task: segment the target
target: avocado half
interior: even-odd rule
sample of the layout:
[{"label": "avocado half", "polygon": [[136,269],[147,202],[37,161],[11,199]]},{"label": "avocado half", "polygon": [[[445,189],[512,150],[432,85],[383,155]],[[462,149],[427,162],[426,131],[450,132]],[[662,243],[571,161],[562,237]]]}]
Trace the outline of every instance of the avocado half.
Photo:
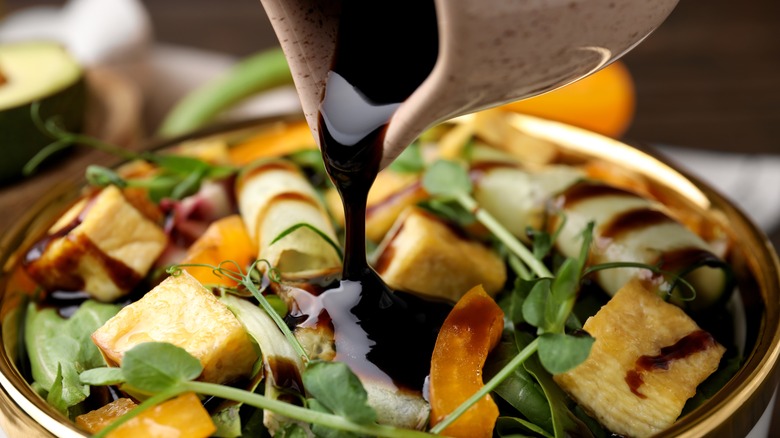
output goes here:
[{"label": "avocado half", "polygon": [[51,42],[26,42],[22,43],[0,44],[0,181],[5,182],[22,175],[22,168],[37,152],[54,140],[39,129],[33,121],[31,107],[34,102],[39,102],[39,113],[43,121],[56,116],[60,118],[62,126],[70,132],[80,132],[83,126],[87,95],[87,89],[82,68],[59,44]]}]

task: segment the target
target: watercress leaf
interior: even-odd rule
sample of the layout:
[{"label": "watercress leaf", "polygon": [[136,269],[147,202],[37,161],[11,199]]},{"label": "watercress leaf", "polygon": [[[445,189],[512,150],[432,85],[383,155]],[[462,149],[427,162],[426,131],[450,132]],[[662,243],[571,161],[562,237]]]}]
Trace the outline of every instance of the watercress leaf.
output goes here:
[{"label": "watercress leaf", "polygon": [[413,142],[390,164],[389,168],[394,171],[400,173],[418,173],[423,171],[425,167],[425,163],[421,151],[419,142]]},{"label": "watercress leaf", "polygon": [[56,408],[61,413],[67,416],[67,406],[62,399],[63,382],[62,369],[61,364],[57,364],[55,377],[50,388],[46,398],[48,403]]},{"label": "watercress leaf", "polygon": [[608,431],[595,419],[590,416],[580,405],[576,405],[573,409],[573,412],[577,419],[587,426],[590,431],[595,438],[611,438],[615,436],[612,433]]},{"label": "watercress leaf", "polygon": [[236,167],[220,165],[209,165],[208,171],[205,175],[206,178],[213,179],[220,179],[225,178],[237,172],[238,170]]},{"label": "watercress leaf", "polygon": [[55,333],[43,342],[35,346],[35,350],[30,350],[31,366],[33,377],[46,391],[50,390],[56,378],[59,367],[63,364],[67,367],[75,367],[77,352],[80,346],[78,341],[62,333]]},{"label": "watercress leaf", "polygon": [[595,339],[590,336],[576,336],[559,333],[544,333],[539,337],[538,348],[538,355],[541,362],[547,371],[553,374],[557,374],[565,372],[575,367],[584,361],[588,357],[592,345]]},{"label": "watercress leaf", "polygon": [[567,318],[565,324],[565,328],[572,331],[574,330],[578,330],[582,329],[582,323],[578,317],[575,313],[570,313]]},{"label": "watercress leaf", "polygon": [[[526,370],[534,377],[541,386],[549,402],[552,417],[554,436],[560,438],[570,436],[591,437],[592,435],[588,427],[571,412],[568,405],[569,399],[560,387],[553,381],[552,377],[542,365],[538,357],[534,356],[527,360],[523,365]],[[531,337],[516,336],[516,342],[521,349],[531,341]]]},{"label": "watercress leaf", "polygon": [[[575,302],[575,306],[572,310],[573,314],[577,317],[579,321],[584,321],[595,314],[609,301],[610,297],[608,294],[599,288],[594,288],[582,287]],[[587,279],[583,282],[588,283]]]},{"label": "watercress leaf", "polygon": [[204,169],[198,169],[189,174],[178,182],[171,191],[170,196],[172,199],[179,200],[197,192],[203,179],[208,171],[208,167]]},{"label": "watercress leaf", "polygon": [[95,386],[114,385],[125,382],[124,374],[120,368],[110,367],[100,367],[83,371],[79,376],[80,381],[81,383]]},{"label": "watercress leaf", "polygon": [[264,424],[264,411],[261,409],[251,409],[248,416],[244,416],[241,433],[241,437],[267,437],[271,436]]},{"label": "watercress leaf", "polygon": [[78,353],[76,356],[80,371],[106,365],[104,358],[97,347],[91,340],[91,334],[111,318],[119,312],[121,306],[117,305],[102,303],[92,300],[87,300],[81,304],[79,308],[67,321],[65,325],[65,330],[69,336],[77,340],[79,344]]},{"label": "watercress leaf", "polygon": [[[536,424],[541,429],[552,432],[552,421],[549,404],[541,388],[533,377],[522,367],[518,367],[502,382],[494,389],[494,393],[500,397],[519,412],[532,423]],[[485,380],[491,378],[516,356],[519,352],[512,332],[505,331],[500,342],[491,352],[484,369]]]},{"label": "watercress leaf", "polygon": [[85,176],[89,184],[98,187],[104,187],[112,185],[122,188],[127,187],[127,182],[114,171],[113,170],[102,166],[95,165],[91,165],[86,168]]},{"label": "watercress leaf", "polygon": [[422,184],[425,190],[430,194],[436,196],[451,197],[455,197],[461,194],[467,194],[471,192],[473,187],[467,171],[459,164],[453,161],[445,160],[436,160],[426,171],[423,177]]},{"label": "watercress leaf", "polygon": [[[28,306],[25,322],[25,346],[30,362],[32,378],[47,391],[52,387],[57,371],[57,364],[61,363],[63,368],[72,368],[73,374],[77,374],[83,370],[106,365],[96,346],[90,340],[91,334],[118,312],[119,306],[99,303],[92,300],[84,302],[74,314],[68,319],[61,318],[54,308],[39,309],[32,303]],[[67,369],[66,376],[72,374]]]},{"label": "watercress leaf", "polygon": [[567,258],[563,262],[557,271],[551,288],[552,296],[556,303],[562,303],[567,301],[576,297],[577,292],[579,288],[580,273],[577,259]]},{"label": "watercress leaf", "polygon": [[596,224],[592,221],[587,224],[585,228],[582,232],[582,243],[578,259],[579,265],[579,271],[581,272],[583,268],[586,264],[590,252],[590,248],[593,238],[593,231]]},{"label": "watercress leaf", "polygon": [[495,425],[495,431],[499,437],[505,438],[528,437],[534,437],[541,436],[547,438],[553,438],[552,434],[533,423],[521,418],[504,416],[498,418]]},{"label": "watercress leaf", "polygon": [[533,247],[532,249],[534,257],[540,260],[547,256],[552,248],[553,241],[551,236],[549,233],[539,230],[534,229],[529,227],[528,230],[532,237]]},{"label": "watercress leaf", "polygon": [[473,224],[476,220],[475,216],[470,212],[465,209],[457,202],[450,199],[432,198],[420,204],[421,207],[444,219],[462,226],[467,226]]},{"label": "watercress leaf", "polygon": [[543,278],[535,281],[528,295],[524,301],[522,307],[522,314],[525,321],[538,328],[544,330],[548,327],[545,318],[545,309],[549,300],[551,279],[547,278]]},{"label": "watercress leaf", "polygon": [[40,310],[34,303],[30,303],[27,307],[25,318],[24,337],[26,351],[27,350],[30,363],[30,371],[35,384],[40,386],[45,391],[49,390],[57,374],[57,364],[61,361],[55,356],[57,352],[52,350],[48,341],[51,337],[59,331],[60,325],[58,324],[61,319],[52,308]]},{"label": "watercress leaf", "polygon": [[320,438],[357,438],[358,435],[348,432],[340,430],[330,428],[318,424],[314,424],[310,427],[315,437]]},{"label": "watercress leaf", "polygon": [[551,299],[546,309],[546,318],[554,324],[554,331],[558,332],[562,332],[565,323],[573,307],[579,289],[580,273],[580,269],[578,261],[571,258],[566,258],[558,270],[551,286]]},{"label": "watercress leaf", "polygon": [[462,149],[460,154],[461,158],[467,162],[471,162],[474,158],[474,153],[477,146],[477,142],[475,140],[473,136],[465,143]]},{"label": "watercress leaf", "polygon": [[180,181],[180,178],[171,175],[159,174],[148,180],[144,184],[148,191],[150,199],[157,204],[163,199],[170,196],[172,191]]},{"label": "watercress leaf", "polygon": [[303,427],[298,424],[294,423],[287,423],[274,433],[274,438],[308,438],[308,435]]},{"label": "watercress leaf", "polygon": [[122,370],[128,384],[139,390],[152,393],[160,392],[171,388],[180,383],[196,379],[201,373],[203,368],[199,360],[192,356],[185,350],[172,344],[156,342],[148,342],[137,345],[125,353],[122,365]]},{"label": "watercress leaf", "polygon": [[306,401],[306,407],[314,411],[319,412],[333,414],[333,411],[328,408],[317,400],[313,398],[307,398]]},{"label": "watercress leaf", "polygon": [[89,386],[82,384],[79,380],[79,375],[73,366],[64,366],[60,363],[57,368],[57,373],[51,388],[48,393],[47,398],[47,402],[52,405],[62,413],[68,416],[68,409],[82,402],[89,396],[90,390]]},{"label": "watercress leaf", "polygon": [[192,173],[202,173],[207,172],[209,168],[209,164],[197,158],[188,156],[171,154],[150,154],[152,153],[143,155],[145,159],[156,164],[168,172],[184,175],[188,175]]},{"label": "watercress leaf", "polygon": [[506,299],[506,306],[503,308],[505,316],[511,324],[506,324],[504,326],[521,324],[527,321],[523,318],[523,304],[533,288],[536,282],[519,278],[515,281],[513,289]]},{"label": "watercress leaf", "polygon": [[359,424],[367,424],[376,421],[376,413],[367,403],[367,394],[361,383],[357,377],[346,364],[338,362],[311,361],[303,374],[303,383],[308,392],[320,403],[333,412]]},{"label": "watercress leaf", "polygon": [[[314,435],[319,438],[356,438],[357,435],[344,431],[331,428],[318,424],[312,424],[311,429]],[[307,399],[307,407],[312,410],[318,412],[328,413],[332,414],[333,412],[324,405],[315,399]]]}]

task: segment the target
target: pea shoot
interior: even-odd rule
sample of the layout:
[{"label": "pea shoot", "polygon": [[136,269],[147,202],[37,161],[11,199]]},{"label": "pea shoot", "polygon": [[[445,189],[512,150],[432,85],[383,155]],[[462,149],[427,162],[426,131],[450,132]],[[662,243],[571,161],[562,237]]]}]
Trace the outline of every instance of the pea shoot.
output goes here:
[{"label": "pea shoot", "polygon": [[367,403],[367,394],[360,382],[347,365],[339,362],[311,361],[303,374],[304,383],[311,397],[307,399],[304,407],[272,399],[260,394],[228,386],[194,380],[199,376],[203,368],[199,361],[181,348],[168,343],[149,342],[141,344],[126,352],[120,368],[96,368],[82,372],[80,378],[82,383],[92,385],[117,385],[151,396],[134,409],[113,422],[96,434],[96,438],[104,437],[147,409],[186,392],[190,392],[237,401],[260,409],[271,410],[291,419],[313,424],[313,430],[333,430],[380,437],[421,437],[432,436],[428,433],[375,424],[376,413]]},{"label": "pea shoot", "polygon": [[99,187],[114,185],[120,188],[135,187],[147,189],[151,200],[157,203],[164,198],[179,200],[196,192],[205,180],[225,178],[237,172],[237,167],[211,164],[194,157],[150,152],[134,152],[100,140],[88,135],[73,133],[63,129],[60,119],[54,116],[45,121],[41,119],[38,102],[31,106],[31,117],[40,131],[52,138],[52,142],[30,159],[23,169],[24,175],[30,175],[48,159],[58,152],[73,145],[80,145],[104,152],[128,160],[142,160],[156,165],[160,169],[148,178],[125,179],[113,170],[102,166],[92,165],[87,168],[86,175],[87,181],[92,185]]}]

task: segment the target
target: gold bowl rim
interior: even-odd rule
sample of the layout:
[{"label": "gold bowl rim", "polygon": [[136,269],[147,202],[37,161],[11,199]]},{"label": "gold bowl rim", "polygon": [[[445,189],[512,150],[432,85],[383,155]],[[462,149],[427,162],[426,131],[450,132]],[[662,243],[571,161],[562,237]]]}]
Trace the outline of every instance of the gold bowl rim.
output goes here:
[{"label": "gold bowl rim", "polygon": [[[770,240],[743,212],[710,186],[652,151],[644,151],[620,141],[573,126],[529,116],[512,114],[510,123],[516,128],[535,137],[560,145],[565,150],[579,153],[625,167],[664,185],[703,210],[719,210],[729,221],[733,234],[740,237],[739,246],[743,248],[745,262],[754,275],[764,305],[757,339],[738,372],[714,397],[663,432],[663,436],[674,436],[690,438],[705,436],[744,436],[752,429],[770,402],[780,379],[777,363],[780,356],[780,261]],[[10,359],[5,348],[0,348],[0,425],[11,436],[35,436],[82,437],[87,436],[34,392]],[[0,266],[4,266],[0,278],[0,286],[4,286],[9,261],[27,236],[36,226],[36,220],[55,204],[75,195],[82,183],[60,187],[38,201],[0,237]],[[153,148],[170,146],[186,140],[281,122],[301,120],[301,116],[276,116],[219,126],[174,139],[153,144]]]}]

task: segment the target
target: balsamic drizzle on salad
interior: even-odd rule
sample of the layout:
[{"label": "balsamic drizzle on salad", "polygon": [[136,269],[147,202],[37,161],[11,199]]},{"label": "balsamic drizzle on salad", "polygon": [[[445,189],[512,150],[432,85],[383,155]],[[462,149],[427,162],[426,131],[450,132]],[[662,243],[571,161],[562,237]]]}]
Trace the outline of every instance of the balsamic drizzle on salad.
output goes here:
[{"label": "balsamic drizzle on salad", "polygon": [[651,356],[647,355],[640,356],[636,361],[634,368],[626,373],[625,380],[629,387],[632,393],[643,399],[647,397],[640,392],[640,388],[644,382],[642,377],[642,373],[654,370],[668,370],[673,361],[683,359],[698,352],[703,351],[711,347],[716,342],[711,334],[703,330],[695,330],[677,341],[672,345],[661,348],[659,354]]},{"label": "balsamic drizzle on salad", "polygon": [[383,150],[383,140],[388,123],[397,108],[422,82],[431,72],[438,54],[438,30],[433,2],[406,1],[391,3],[344,1],[334,65],[330,73],[319,117],[320,143],[327,172],[341,195],[344,205],[346,228],[345,254],[341,284],[323,292],[300,312],[316,318],[329,318],[334,328],[337,360],[345,362],[362,378],[377,379],[406,389],[420,390],[429,371],[430,359],[438,330],[451,307],[443,303],[433,303],[413,296],[392,291],[368,264],[365,251],[365,223],[367,194],[378,172]]}]

